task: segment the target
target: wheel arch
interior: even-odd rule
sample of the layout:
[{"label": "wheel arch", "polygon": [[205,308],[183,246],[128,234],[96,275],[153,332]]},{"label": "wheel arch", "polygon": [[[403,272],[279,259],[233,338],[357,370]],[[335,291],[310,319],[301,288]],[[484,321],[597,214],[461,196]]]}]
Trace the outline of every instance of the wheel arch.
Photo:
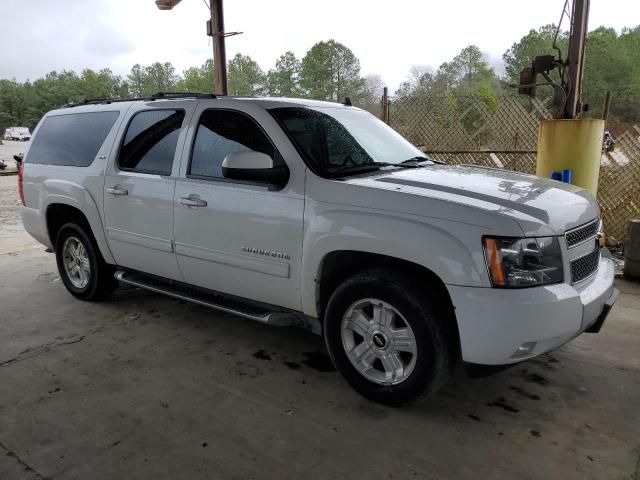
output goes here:
[{"label": "wheel arch", "polygon": [[434,298],[438,299],[434,306],[445,320],[447,325],[451,328],[450,337],[455,340],[455,348],[459,356],[460,348],[460,338],[454,305],[445,284],[439,276],[429,268],[407,260],[387,255],[362,251],[350,250],[339,250],[330,252],[324,256],[320,264],[316,285],[316,305],[318,316],[322,320],[327,303],[333,292],[343,281],[360,272],[374,268],[388,270],[402,275],[415,281],[417,287],[433,293]]},{"label": "wheel arch", "polygon": [[71,222],[77,223],[87,229],[87,234],[94,240],[98,250],[107,264],[114,264],[114,260],[108,248],[102,227],[102,223],[96,209],[93,215],[91,214],[87,215],[79,206],[76,202],[71,202],[58,198],[48,203],[45,209],[45,218],[47,235],[51,245],[55,249],[56,237],[61,227],[65,224]]}]

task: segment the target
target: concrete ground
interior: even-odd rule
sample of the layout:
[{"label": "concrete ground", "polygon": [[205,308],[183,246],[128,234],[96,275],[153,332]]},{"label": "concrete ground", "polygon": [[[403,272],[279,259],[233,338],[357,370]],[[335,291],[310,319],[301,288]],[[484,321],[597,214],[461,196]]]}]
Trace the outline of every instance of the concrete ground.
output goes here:
[{"label": "concrete ground", "polygon": [[[405,409],[392,409],[368,402],[354,393],[333,369],[318,337],[298,329],[276,329],[137,289],[121,288],[109,302],[90,304],[75,300],[66,292],[57,275],[54,258],[26,236],[17,223],[16,205],[6,205],[12,195],[5,195],[0,228],[0,479],[297,479],[301,478],[360,479],[612,479],[639,480],[640,442],[640,284],[618,281],[621,295],[600,335],[585,334],[557,351],[488,378],[469,379],[459,370],[446,388],[430,400]],[[0,190],[15,191],[15,177],[0,177]]]}]

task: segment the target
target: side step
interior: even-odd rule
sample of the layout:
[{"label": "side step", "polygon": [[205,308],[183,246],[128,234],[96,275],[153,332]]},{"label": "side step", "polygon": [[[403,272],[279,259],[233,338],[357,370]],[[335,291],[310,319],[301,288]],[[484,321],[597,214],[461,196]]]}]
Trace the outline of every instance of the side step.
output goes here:
[{"label": "side step", "polygon": [[117,280],[130,285],[152,291],[235,315],[269,325],[281,327],[288,326],[297,326],[303,324],[302,316],[294,312],[282,311],[274,311],[261,306],[247,304],[216,293],[189,286],[180,282],[171,281],[140,273],[122,270],[118,270],[114,275]]}]

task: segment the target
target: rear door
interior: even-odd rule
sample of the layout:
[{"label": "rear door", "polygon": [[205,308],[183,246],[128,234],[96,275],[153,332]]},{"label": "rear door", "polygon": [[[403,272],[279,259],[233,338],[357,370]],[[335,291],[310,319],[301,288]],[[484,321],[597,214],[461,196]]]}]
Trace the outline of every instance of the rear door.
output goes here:
[{"label": "rear door", "polygon": [[[268,112],[247,102],[220,99],[213,102],[202,101],[194,115],[193,124],[187,142],[181,175],[176,184],[175,201],[175,241],[178,263],[186,282],[225,293],[294,309],[301,310],[300,281],[304,199],[304,169],[291,167],[289,156],[291,148],[282,131]],[[287,185],[278,190],[264,184],[230,180],[222,177],[221,166],[223,160],[230,152],[255,150],[271,156],[275,163],[289,164],[290,177]]]},{"label": "rear door", "polygon": [[176,175],[179,169],[179,159],[185,137],[185,130],[196,101],[172,101],[142,103],[134,105],[129,113],[129,119],[124,125],[119,148],[115,148],[108,166],[105,181],[104,200],[106,235],[109,246],[118,265],[171,279],[181,280],[174,253],[173,234],[173,199]]}]

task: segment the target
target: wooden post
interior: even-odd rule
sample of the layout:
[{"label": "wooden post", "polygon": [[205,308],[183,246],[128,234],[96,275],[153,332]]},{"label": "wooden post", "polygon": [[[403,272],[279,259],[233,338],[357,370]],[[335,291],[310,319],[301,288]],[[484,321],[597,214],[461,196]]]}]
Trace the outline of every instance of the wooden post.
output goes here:
[{"label": "wooden post", "polygon": [[603,107],[602,119],[605,120],[605,126],[608,119],[611,98],[611,94],[610,90],[607,90],[605,96]]},{"label": "wooden post", "polygon": [[388,93],[388,89],[386,86],[383,88],[382,107],[382,119],[385,123],[389,124],[389,108]]}]

